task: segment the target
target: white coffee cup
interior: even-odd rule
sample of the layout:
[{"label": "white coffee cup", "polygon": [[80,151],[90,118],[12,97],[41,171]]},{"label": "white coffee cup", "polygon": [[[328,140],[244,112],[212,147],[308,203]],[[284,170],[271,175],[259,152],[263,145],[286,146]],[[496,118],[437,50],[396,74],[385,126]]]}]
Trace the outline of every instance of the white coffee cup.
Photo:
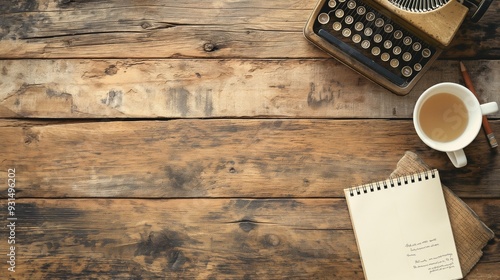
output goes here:
[{"label": "white coffee cup", "polygon": [[[446,152],[455,167],[459,168],[467,165],[467,159],[463,150],[468,145],[475,139],[481,128],[483,115],[490,114],[498,111],[498,104],[495,102],[480,104],[476,96],[468,89],[460,84],[445,82],[433,86],[427,89],[418,99],[415,106],[413,114],[413,121],[415,129],[418,135],[423,142],[430,147],[439,151]],[[462,103],[456,102],[457,101],[453,96],[457,97]]]}]

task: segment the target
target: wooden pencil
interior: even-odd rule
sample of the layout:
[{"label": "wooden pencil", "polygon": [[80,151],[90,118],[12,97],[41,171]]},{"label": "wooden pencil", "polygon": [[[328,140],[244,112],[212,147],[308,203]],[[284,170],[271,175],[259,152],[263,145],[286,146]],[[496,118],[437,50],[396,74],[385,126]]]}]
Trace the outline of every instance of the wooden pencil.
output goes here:
[{"label": "wooden pencil", "polygon": [[[496,139],[491,128],[488,120],[487,117],[483,115],[482,123],[483,129],[487,138],[489,144],[491,148],[497,148],[498,144]],[[460,69],[466,86],[476,97],[480,102],[480,100],[478,95],[476,92],[469,74],[465,66],[461,61],[460,64]]]}]

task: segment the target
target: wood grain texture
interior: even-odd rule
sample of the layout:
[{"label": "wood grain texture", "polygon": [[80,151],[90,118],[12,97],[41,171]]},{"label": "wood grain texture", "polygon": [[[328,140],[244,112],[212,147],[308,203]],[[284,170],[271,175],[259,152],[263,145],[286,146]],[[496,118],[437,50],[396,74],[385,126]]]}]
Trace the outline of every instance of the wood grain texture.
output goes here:
[{"label": "wood grain texture", "polygon": [[[153,200],[129,199],[63,199],[21,199],[18,203],[17,252],[19,257],[16,263],[17,272],[9,274],[17,279],[59,279],[63,278],[136,279],[166,278],[173,279],[364,279],[345,200],[339,199],[167,199]],[[497,237],[486,246],[481,261],[466,279],[491,279],[498,267],[500,260],[500,247]],[[466,201],[482,220],[498,232],[500,221],[500,199],[470,199]],[[0,250],[4,251],[7,242],[0,242]],[[2,271],[6,270],[7,263],[1,262],[0,267]],[[0,232],[6,232],[2,226]]]},{"label": "wood grain texture", "polygon": [[[397,162],[407,150],[415,151],[430,165],[441,170],[444,183],[462,197],[481,197],[500,198],[500,188],[500,159],[489,148],[484,135],[479,134],[475,142],[465,149],[470,164],[460,170],[453,167],[446,154],[432,150],[423,144],[414,131],[411,120],[189,120],[121,122],[85,122],[54,124],[43,122],[21,122],[4,120],[0,122],[0,132],[5,149],[0,160],[4,169],[15,168],[19,178],[19,197],[133,197],[168,198],[191,197],[343,197],[343,188],[386,178],[395,167]],[[491,121],[493,131],[500,131],[500,121]],[[6,185],[0,185],[0,196],[6,196]]]},{"label": "wood grain texture", "polygon": [[[462,83],[458,61],[439,61],[426,74],[410,94],[404,97],[399,97],[376,85],[333,59],[307,60],[193,60],[174,59],[164,60],[66,60],[0,60],[0,117],[59,118],[200,118],[233,117],[336,118],[410,118],[417,98],[426,88],[443,81]],[[473,80],[476,90],[484,102],[499,101],[495,88],[500,88],[500,61],[465,61]],[[499,112],[489,117],[499,117]]]},{"label": "wood grain texture", "polygon": [[[133,0],[0,0],[0,183],[0,220],[7,221],[7,169],[16,168],[16,273],[8,273],[6,260],[8,227],[0,226],[0,276],[19,279],[364,279],[342,188],[388,177],[406,150],[417,152],[429,165],[439,169],[443,183],[460,196],[497,235],[484,249],[484,256],[466,279],[490,280],[498,275],[500,259],[499,233],[500,217],[500,163],[497,152],[490,150],[482,133],[466,150],[470,164],[460,170],[453,167],[445,154],[428,149],[414,133],[411,118],[413,106],[423,89],[442,81],[462,82],[457,60],[464,60],[482,101],[499,101],[496,93],[500,85],[499,19],[500,1],[494,1],[482,21],[473,24],[467,19],[454,40],[413,91],[404,97],[394,95],[343,66],[303,39],[302,30],[317,0],[266,1],[262,0],[171,1]],[[490,116],[493,131],[500,132],[500,112]]]},{"label": "wood grain texture", "polygon": [[[0,3],[0,58],[176,58],[180,57],[199,58],[313,58],[324,58],[328,56],[307,42],[302,35],[302,30],[316,2],[315,0],[274,1],[256,0],[219,0],[201,4],[195,1],[139,1],[129,0],[125,1],[39,0],[12,0]],[[481,22],[477,23],[465,22],[460,29],[459,33],[443,57],[459,59],[470,58],[491,58],[499,56],[498,49],[499,41],[498,30],[500,6],[499,0],[494,2]]]}]

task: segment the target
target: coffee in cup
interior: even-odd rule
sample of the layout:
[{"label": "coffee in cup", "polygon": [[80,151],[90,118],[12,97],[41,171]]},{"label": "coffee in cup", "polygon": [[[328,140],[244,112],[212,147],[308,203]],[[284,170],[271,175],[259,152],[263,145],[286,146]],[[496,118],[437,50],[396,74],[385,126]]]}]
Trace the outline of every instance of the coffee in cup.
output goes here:
[{"label": "coffee in cup", "polygon": [[470,144],[478,134],[481,127],[483,115],[490,114],[498,111],[498,106],[496,102],[492,102],[481,105],[474,94],[468,89],[461,85],[454,83],[440,83],[429,88],[420,96],[414,108],[413,119],[415,129],[418,135],[425,144],[434,149],[441,151],[446,152],[455,167],[462,167],[467,164],[467,160],[463,148]]}]

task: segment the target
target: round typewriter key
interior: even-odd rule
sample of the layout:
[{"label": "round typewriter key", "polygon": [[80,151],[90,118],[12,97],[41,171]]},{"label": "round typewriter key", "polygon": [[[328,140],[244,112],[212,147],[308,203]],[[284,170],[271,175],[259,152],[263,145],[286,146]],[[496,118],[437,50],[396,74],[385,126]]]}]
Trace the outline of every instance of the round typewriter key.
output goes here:
[{"label": "round typewriter key", "polygon": [[400,39],[403,37],[403,32],[399,30],[396,30],[394,33],[394,38],[399,40]]},{"label": "round typewriter key", "polygon": [[390,57],[391,56],[387,53],[382,53],[381,58],[383,61],[389,61]]},{"label": "round typewriter key", "polygon": [[412,68],[408,66],[404,66],[401,71],[402,75],[406,77],[410,77],[411,76],[413,72]]},{"label": "round typewriter key", "polygon": [[384,27],[384,31],[387,33],[391,33],[393,30],[394,29],[392,25],[390,24],[386,24]]},{"label": "round typewriter key", "polygon": [[351,30],[348,28],[344,28],[342,31],[342,35],[345,37],[349,37],[351,34]]},{"label": "round typewriter key", "polygon": [[431,56],[431,51],[427,48],[426,48],[422,50],[422,56],[425,58],[427,58]]},{"label": "round typewriter key", "polygon": [[355,43],[360,43],[362,39],[361,35],[357,34],[355,34],[354,36],[353,34],[352,41]]},{"label": "round typewriter key", "polygon": [[402,51],[401,47],[397,46],[396,45],[393,49],[393,54],[396,55],[400,55]]},{"label": "round typewriter key", "polygon": [[406,36],[405,38],[404,36],[403,43],[406,45],[410,45],[412,42],[412,38],[408,36]]},{"label": "round typewriter key", "polygon": [[354,21],[353,17],[349,15],[350,16],[345,17],[345,23],[349,25],[353,23]]},{"label": "round typewriter key", "polygon": [[371,52],[374,56],[378,56],[381,52],[380,48],[379,47],[376,47],[372,48]]},{"label": "round typewriter key", "polygon": [[364,34],[367,36],[371,36],[373,34],[373,30],[372,29],[368,27],[368,29],[367,27],[364,31]]},{"label": "round typewriter key", "polygon": [[382,27],[384,24],[384,20],[381,18],[377,18],[375,21],[375,26],[380,27]]},{"label": "round typewriter key", "polygon": [[416,63],[414,66],[414,70],[417,71],[421,71],[422,69],[422,65],[420,63]]},{"label": "round typewriter key", "polygon": [[407,62],[411,60],[412,58],[412,57],[411,53],[407,52],[406,52],[402,55],[402,59]]},{"label": "round typewriter key", "polygon": [[328,14],[326,13],[321,13],[318,17],[318,22],[322,24],[327,24],[329,22],[330,18]]},{"label": "round typewriter key", "polygon": [[414,51],[420,51],[422,47],[422,46],[419,42],[415,42],[412,47]]},{"label": "round typewriter key", "polygon": [[347,3],[347,7],[352,10],[353,9],[357,8],[355,7],[357,6],[355,1],[351,0]]},{"label": "round typewriter key", "polygon": [[364,49],[368,49],[370,46],[370,41],[367,40],[363,40],[361,43],[361,47]]},{"label": "round typewriter key", "polygon": [[334,0],[330,0],[328,3],[329,7],[331,8],[335,8],[337,6],[337,2]]},{"label": "round typewriter key", "polygon": [[373,21],[376,17],[374,13],[372,12],[368,12],[366,15],[366,20],[371,21]]},{"label": "round typewriter key", "polygon": [[391,67],[396,68],[399,66],[399,60],[395,59],[392,59],[390,62]]},{"label": "round typewriter key", "polygon": [[358,16],[359,15],[364,15],[366,12],[366,8],[363,6],[359,6],[357,9]]},{"label": "round typewriter key", "polygon": [[354,27],[356,31],[362,31],[364,27],[364,24],[360,22],[356,22],[355,25],[355,27]]},{"label": "round typewriter key", "polygon": [[391,42],[393,41],[387,40],[385,42],[384,40],[383,46],[384,44],[384,48],[389,49],[391,48],[393,43]]},{"label": "round typewriter key", "polygon": [[339,0],[340,3],[342,3],[346,2],[346,0]]},{"label": "round typewriter key", "polygon": [[333,25],[333,30],[338,31],[340,31],[342,28],[342,24],[339,22],[334,22]]},{"label": "round typewriter key", "polygon": [[383,39],[381,35],[380,34],[376,34],[373,39],[375,43],[380,43],[382,40]]},{"label": "round typewriter key", "polygon": [[341,9],[339,9],[335,11],[335,16],[338,18],[342,18],[344,15],[344,11]]}]

